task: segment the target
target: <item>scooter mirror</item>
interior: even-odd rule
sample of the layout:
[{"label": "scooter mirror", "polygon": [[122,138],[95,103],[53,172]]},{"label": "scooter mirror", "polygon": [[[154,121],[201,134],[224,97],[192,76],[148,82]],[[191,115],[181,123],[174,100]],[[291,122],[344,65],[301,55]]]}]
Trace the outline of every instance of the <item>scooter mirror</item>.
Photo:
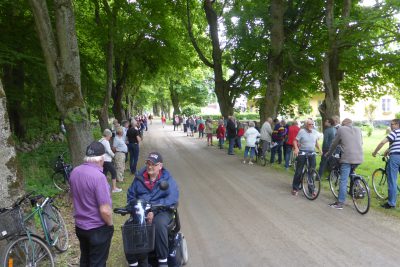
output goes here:
[{"label": "scooter mirror", "polygon": [[168,190],[169,186],[169,183],[166,181],[161,181],[159,186],[161,190],[165,191]]}]

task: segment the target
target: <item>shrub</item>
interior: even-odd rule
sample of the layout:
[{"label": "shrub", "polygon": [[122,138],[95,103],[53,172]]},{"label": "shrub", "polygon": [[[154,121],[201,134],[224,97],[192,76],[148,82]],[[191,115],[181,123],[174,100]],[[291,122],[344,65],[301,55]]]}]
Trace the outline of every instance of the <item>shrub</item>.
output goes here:
[{"label": "shrub", "polygon": [[361,126],[362,131],[366,132],[367,136],[369,137],[371,136],[374,129],[375,128],[371,125],[369,124],[365,124]]},{"label": "shrub", "polygon": [[400,119],[400,112],[398,113],[396,113],[395,116],[396,119]]}]

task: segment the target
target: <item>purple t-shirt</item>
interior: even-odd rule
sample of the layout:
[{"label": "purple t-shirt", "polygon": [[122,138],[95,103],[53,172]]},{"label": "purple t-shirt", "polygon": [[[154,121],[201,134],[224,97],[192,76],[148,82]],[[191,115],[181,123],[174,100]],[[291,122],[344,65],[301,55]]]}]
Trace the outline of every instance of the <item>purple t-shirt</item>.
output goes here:
[{"label": "purple t-shirt", "polygon": [[112,202],[110,194],[110,187],[105,176],[102,172],[102,168],[95,164],[89,163],[85,163],[73,169],[70,178],[70,184],[74,207],[74,217],[76,226],[84,230],[90,230],[105,225],[105,223],[101,217],[100,212],[100,206],[106,204],[112,205]]}]

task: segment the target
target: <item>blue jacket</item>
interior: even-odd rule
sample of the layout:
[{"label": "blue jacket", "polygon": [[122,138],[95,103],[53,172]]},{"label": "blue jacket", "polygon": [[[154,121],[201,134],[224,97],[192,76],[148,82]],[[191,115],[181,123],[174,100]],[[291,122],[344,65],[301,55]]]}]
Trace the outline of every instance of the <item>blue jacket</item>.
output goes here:
[{"label": "blue jacket", "polygon": [[[146,166],[139,171],[128,190],[127,195],[127,203],[135,199],[140,199],[151,203],[152,204],[159,204],[169,206],[175,206],[178,204],[179,196],[179,190],[178,186],[176,182],[169,172],[164,167],[162,170],[162,175],[158,181],[157,181],[152,190],[148,189],[145,185],[143,174],[146,170]],[[167,181],[169,184],[169,188],[164,191],[159,188],[160,181]]]}]

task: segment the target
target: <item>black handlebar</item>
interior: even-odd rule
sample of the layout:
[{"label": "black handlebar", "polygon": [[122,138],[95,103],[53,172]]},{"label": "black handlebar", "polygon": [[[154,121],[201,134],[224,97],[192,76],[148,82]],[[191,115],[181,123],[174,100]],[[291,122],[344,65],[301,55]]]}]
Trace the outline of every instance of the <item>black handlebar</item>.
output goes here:
[{"label": "black handlebar", "polygon": [[130,214],[130,211],[128,209],[124,208],[116,208],[112,211],[114,211],[114,213],[119,214],[123,216],[128,215],[126,214]]}]

